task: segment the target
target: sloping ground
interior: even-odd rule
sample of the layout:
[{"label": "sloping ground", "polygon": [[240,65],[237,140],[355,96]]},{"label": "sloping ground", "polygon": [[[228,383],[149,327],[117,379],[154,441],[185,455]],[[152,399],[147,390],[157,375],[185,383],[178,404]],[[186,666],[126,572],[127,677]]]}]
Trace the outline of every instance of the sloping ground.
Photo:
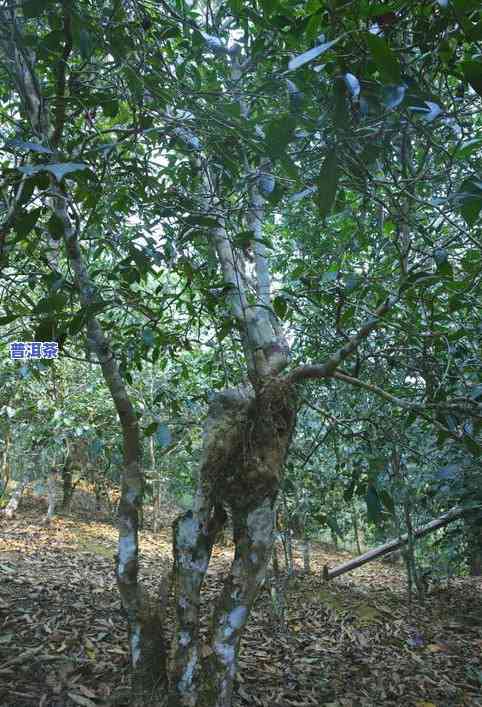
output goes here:
[{"label": "sloping ground", "polygon": [[[244,639],[234,707],[254,705],[276,707],[324,705],[334,707],[371,707],[389,705],[428,707],[482,706],[482,581],[462,578],[434,591],[423,605],[414,604],[411,617],[407,607],[404,580],[400,572],[375,561],[326,585],[321,581],[321,567],[326,563],[332,567],[348,558],[343,553],[329,553],[317,547],[313,550],[313,576],[297,576],[290,581],[284,624],[277,615],[268,590],[259,598]],[[90,707],[110,704],[129,705],[119,697],[127,686],[126,626],[121,611],[112,567],[118,533],[112,525],[91,519],[84,513],[56,519],[50,527],[44,527],[38,503],[29,498],[13,523],[0,522],[0,706],[5,707]],[[158,536],[142,532],[142,578],[153,592],[170,561],[170,529],[163,530]],[[232,548],[216,548],[210,569],[203,601],[206,627],[210,607],[230,562]]]}]

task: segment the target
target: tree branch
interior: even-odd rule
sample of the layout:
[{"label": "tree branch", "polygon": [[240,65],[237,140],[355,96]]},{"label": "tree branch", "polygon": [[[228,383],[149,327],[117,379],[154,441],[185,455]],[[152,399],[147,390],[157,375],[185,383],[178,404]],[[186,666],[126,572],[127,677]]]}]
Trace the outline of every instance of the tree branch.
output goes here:
[{"label": "tree branch", "polygon": [[342,372],[336,371],[333,375],[334,378],[351,384],[369,391],[397,406],[414,412],[428,421],[442,431],[458,441],[461,439],[460,435],[450,430],[437,420],[432,418],[425,410],[423,406],[404,400],[393,395],[374,385],[348,375]]},{"label": "tree branch", "polygon": [[364,324],[358,333],[349,338],[348,342],[323,364],[304,365],[293,370],[287,377],[290,382],[297,383],[306,380],[332,377],[340,364],[354,352],[356,351],[360,343],[375,329],[381,325],[380,318],[393,307],[398,298],[394,298],[390,297],[381,305],[377,308],[373,317]]},{"label": "tree branch", "polygon": [[59,61],[58,67],[55,117],[55,128],[51,143],[56,146],[60,143],[64,127],[66,114],[65,87],[66,89],[66,70],[67,64],[73,45],[70,9],[67,2],[63,2],[63,26],[65,38],[64,50],[62,57]]}]

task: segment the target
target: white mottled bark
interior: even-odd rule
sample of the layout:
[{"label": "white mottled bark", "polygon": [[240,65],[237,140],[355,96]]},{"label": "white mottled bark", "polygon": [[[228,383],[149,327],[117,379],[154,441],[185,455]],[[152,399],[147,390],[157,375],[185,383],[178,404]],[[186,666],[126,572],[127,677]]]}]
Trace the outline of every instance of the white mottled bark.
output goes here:
[{"label": "white mottled bark", "polygon": [[53,468],[49,472],[47,480],[48,506],[47,513],[45,519],[45,523],[49,525],[55,514],[56,500],[57,469]]},{"label": "white mottled bark", "polygon": [[311,551],[310,540],[305,536],[302,541],[302,545],[303,565],[305,574],[311,574]]},{"label": "white mottled bark", "polygon": [[234,539],[236,547],[234,560],[228,577],[216,605],[212,620],[210,643],[211,652],[205,659],[203,667],[203,693],[204,703],[214,707],[230,707],[232,703],[232,695],[237,666],[240,641],[254,602],[265,581],[266,573],[272,550],[274,522],[273,502],[268,497],[249,512],[233,512]]},{"label": "white mottled bark", "polygon": [[8,519],[12,519],[15,515],[19,505],[23,493],[28,485],[32,480],[32,474],[31,470],[26,470],[17,485],[4,509],[4,514]]},{"label": "white mottled bark", "polygon": [[9,456],[11,441],[11,435],[9,430],[5,433],[4,443],[4,447],[2,452],[1,467],[1,476],[3,484],[2,490],[2,494],[5,495],[10,479],[10,461]]},{"label": "white mottled bark", "polygon": [[[128,619],[134,689],[151,698],[163,687],[165,675],[160,637],[159,617],[142,596],[138,582],[138,530],[143,491],[143,476],[141,466],[141,445],[137,417],[114,355],[98,320],[91,316],[87,323],[87,337],[90,348],[96,355],[116,409],[122,429],[124,445],[124,462],[122,474],[122,492],[119,510],[119,539],[117,569],[117,582],[123,606]],[[22,100],[23,111],[30,123],[31,129],[44,145],[57,148],[61,140],[64,120],[65,80],[59,83],[54,120],[50,116],[35,67],[35,58],[22,37],[21,24],[17,20],[18,7],[12,2],[7,10],[0,6],[0,23],[11,31],[0,33],[0,45],[7,57],[6,65]],[[63,239],[67,258],[72,269],[81,304],[86,311],[97,305],[100,299],[84,263],[78,239],[79,224],[72,215],[74,211],[69,193],[52,175],[50,188],[51,208],[63,226]],[[71,8],[66,2],[62,9],[63,28],[65,37],[64,56],[68,56],[72,47]]]}]

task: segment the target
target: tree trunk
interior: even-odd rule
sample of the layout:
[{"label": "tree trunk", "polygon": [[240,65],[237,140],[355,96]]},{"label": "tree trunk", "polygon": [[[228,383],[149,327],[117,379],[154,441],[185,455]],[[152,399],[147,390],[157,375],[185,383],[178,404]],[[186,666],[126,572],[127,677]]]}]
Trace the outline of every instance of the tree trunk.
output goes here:
[{"label": "tree trunk", "polygon": [[7,519],[12,519],[15,515],[19,505],[23,493],[28,485],[32,480],[32,472],[30,469],[26,471],[18,483],[7,504],[4,509],[4,513]]},{"label": "tree trunk", "polygon": [[279,563],[278,550],[278,546],[276,541],[273,542],[272,559],[272,564],[274,577],[278,580],[280,574]]},{"label": "tree trunk", "polygon": [[153,481],[153,533],[159,533],[161,526],[161,488],[160,471]]},{"label": "tree trunk", "polygon": [[245,509],[233,513],[233,531],[235,546],[235,555],[230,574],[219,597],[212,620],[210,639],[210,651],[203,662],[203,683],[200,707],[230,707],[232,699],[232,694],[241,638],[255,600],[265,581],[266,572],[272,548],[274,521],[274,500],[268,497],[250,512]]},{"label": "tree trunk", "polygon": [[282,540],[283,550],[285,562],[285,568],[288,576],[293,576],[293,557],[292,536],[292,532],[290,528],[287,528],[282,531]]},{"label": "tree trunk", "polygon": [[[116,578],[123,608],[127,618],[129,637],[132,685],[135,700],[144,705],[161,703],[166,687],[165,654],[159,609],[142,590],[138,580],[138,540],[139,518],[144,488],[144,479],[141,466],[142,448],[137,415],[130,398],[113,352],[98,320],[92,317],[87,322],[87,339],[89,347],[96,355],[116,409],[123,435],[123,459],[121,496],[118,512],[119,532],[118,553],[116,557]],[[77,237],[77,232],[69,216],[65,195],[52,179],[51,187],[54,211],[63,226],[63,237],[67,256],[75,276],[75,280],[82,306],[89,309],[96,301],[97,294],[83,261]]]},{"label": "tree trunk", "polygon": [[354,502],[352,500],[351,509],[352,521],[353,525],[354,535],[355,542],[356,542],[357,551],[361,556],[361,548],[359,534],[359,530],[357,512]]},{"label": "tree trunk", "polygon": [[156,462],[154,440],[152,434],[149,438],[149,452],[151,472],[153,479],[153,532],[158,533],[160,529],[161,494],[161,487],[160,472],[156,468]]},{"label": "tree trunk", "polygon": [[310,567],[311,559],[311,551],[310,542],[309,538],[305,534],[303,538],[302,545],[303,562],[304,574],[311,574],[311,565]]},{"label": "tree trunk", "polygon": [[48,526],[55,515],[56,497],[57,469],[58,468],[52,468],[49,473],[47,481],[48,499],[48,506],[47,513],[45,518],[45,522]]},{"label": "tree trunk", "polygon": [[470,559],[470,575],[474,577],[478,577],[482,576],[482,547],[478,547],[476,552],[472,551]]},{"label": "tree trunk", "polygon": [[102,510],[102,500],[103,490],[97,478],[94,482],[95,502],[95,511],[98,515]]},{"label": "tree trunk", "polygon": [[[408,539],[407,535],[404,535],[399,539],[391,541],[379,547],[369,551],[358,557],[343,564],[332,570],[325,566],[323,572],[324,579],[328,580],[343,574],[359,567],[366,563],[392,552],[398,549],[407,543]],[[434,531],[463,516],[466,510],[456,507],[445,514],[425,525],[413,531],[414,537],[421,537]]]},{"label": "tree trunk", "polygon": [[[272,548],[274,521],[274,506],[286,453],[290,442],[295,421],[295,403],[291,388],[278,381],[266,385],[255,395],[248,389],[224,391],[217,396],[211,405],[204,433],[204,447],[198,486],[193,508],[176,521],[174,528],[174,542],[177,620],[169,707],[230,707],[241,637],[255,599],[264,583]],[[233,520],[233,534],[235,554],[230,573],[217,600],[212,620],[208,645],[201,646],[199,638],[199,617],[200,593],[214,543],[228,517],[220,503],[229,506]]]},{"label": "tree trunk", "polygon": [[66,513],[70,513],[74,488],[73,483],[72,458],[68,454],[62,469],[62,496],[61,509]]},{"label": "tree trunk", "polygon": [[466,534],[467,534],[468,550],[468,562],[470,574],[471,576],[478,577],[482,576],[482,519],[479,512],[479,519],[468,519]]},{"label": "tree trunk", "polygon": [[332,530],[334,529],[330,529],[331,540],[335,550],[338,550],[338,535]]},{"label": "tree trunk", "polygon": [[11,439],[11,435],[9,430],[5,436],[4,448],[2,453],[1,468],[1,477],[3,481],[2,495],[5,495],[10,479],[10,463],[9,454]]}]

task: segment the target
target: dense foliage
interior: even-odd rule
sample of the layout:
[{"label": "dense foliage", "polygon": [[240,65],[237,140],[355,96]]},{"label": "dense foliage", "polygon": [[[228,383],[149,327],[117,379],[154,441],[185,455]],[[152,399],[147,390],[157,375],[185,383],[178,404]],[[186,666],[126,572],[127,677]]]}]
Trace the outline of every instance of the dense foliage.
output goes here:
[{"label": "dense foliage", "polygon": [[[1,446],[5,504],[11,477],[46,477],[53,466],[96,485],[103,479],[126,488],[126,430],[120,398],[132,403],[131,427],[140,424],[144,501],[160,504],[161,485],[185,507],[192,507],[203,459],[201,426],[216,392],[249,381],[256,392],[283,369],[286,380],[304,383],[297,400],[298,422],[280,485],[278,528],[303,537],[317,537],[324,529],[360,549],[408,532],[457,505],[468,511],[452,528],[414,547],[406,567],[418,587],[419,567],[445,565],[447,574],[482,571],[481,417],[481,293],[482,125],[482,14],[475,0],[373,3],[336,0],[230,2],[40,0],[0,1],[0,89],[2,192],[0,203]],[[59,360],[9,360],[9,342],[56,341],[60,352]],[[124,450],[112,400],[124,429]]]}]

